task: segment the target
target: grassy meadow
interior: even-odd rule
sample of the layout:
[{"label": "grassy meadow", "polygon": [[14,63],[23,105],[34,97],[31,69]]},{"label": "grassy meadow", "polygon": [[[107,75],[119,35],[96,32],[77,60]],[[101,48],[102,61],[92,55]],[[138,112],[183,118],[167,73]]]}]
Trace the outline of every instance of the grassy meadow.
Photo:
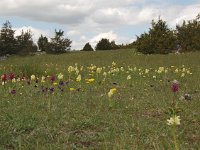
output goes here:
[{"label": "grassy meadow", "polygon": [[[172,126],[167,125],[167,121],[171,116],[168,109],[172,107],[172,99],[176,100],[176,112],[180,119],[180,125],[176,125],[176,132],[177,142],[180,150],[191,149],[200,149],[200,53],[195,53],[160,55],[144,55],[135,53],[134,50],[115,50],[113,51],[81,52],[73,52],[60,55],[50,55],[28,56],[24,57],[14,56],[0,62],[0,70],[1,76],[0,93],[1,97],[0,104],[0,149],[38,150],[49,149],[47,150],[68,149],[100,149],[104,150],[117,149],[134,149],[138,150],[143,149],[153,149],[157,150],[166,149],[175,149]],[[180,89],[176,92],[171,91],[171,85],[173,80],[179,81]],[[189,99],[184,95],[189,94]],[[112,90],[111,95],[107,94]]]}]

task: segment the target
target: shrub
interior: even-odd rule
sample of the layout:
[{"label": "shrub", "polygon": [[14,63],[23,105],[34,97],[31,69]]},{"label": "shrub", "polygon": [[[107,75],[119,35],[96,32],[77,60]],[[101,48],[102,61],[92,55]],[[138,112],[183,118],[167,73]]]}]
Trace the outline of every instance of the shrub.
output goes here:
[{"label": "shrub", "polygon": [[107,50],[118,49],[119,47],[119,46],[115,44],[115,41],[111,41],[110,43],[109,39],[103,38],[97,43],[97,44],[95,49],[98,50]]},{"label": "shrub", "polygon": [[25,31],[25,33],[22,29],[21,35],[17,36],[17,54],[22,55],[27,55],[29,54],[37,51],[37,47],[34,43],[32,39],[32,34],[30,30]]},{"label": "shrub", "polygon": [[48,44],[48,38],[42,35],[41,35],[38,40],[37,43],[40,51],[47,51],[48,47],[49,42]]},{"label": "shrub", "polygon": [[137,39],[135,43],[138,51],[143,53],[146,54],[167,54],[171,52],[176,49],[177,46],[176,41],[176,37],[174,36],[174,32],[169,29],[165,21],[164,21],[160,19],[156,22],[153,20],[151,24],[152,26],[149,31],[148,33],[144,33],[139,36],[137,36]]},{"label": "shrub", "polygon": [[200,14],[198,15],[197,15],[196,19],[188,21],[189,22],[183,21],[182,25],[178,25],[176,26],[177,34],[176,32],[177,36],[178,44],[180,45],[181,49],[182,52],[195,51],[200,51]]},{"label": "shrub", "polygon": [[87,42],[83,48],[83,51],[94,51],[92,47],[89,42],[88,43]]}]

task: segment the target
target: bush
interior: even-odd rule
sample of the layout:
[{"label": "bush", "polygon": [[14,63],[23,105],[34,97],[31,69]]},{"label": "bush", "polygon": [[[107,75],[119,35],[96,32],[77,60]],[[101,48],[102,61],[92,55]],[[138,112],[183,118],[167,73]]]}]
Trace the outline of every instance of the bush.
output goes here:
[{"label": "bush", "polygon": [[17,54],[22,55],[27,55],[29,54],[37,51],[37,47],[34,43],[32,39],[32,34],[30,30],[24,32],[22,29],[21,35],[17,36]]},{"label": "bush", "polygon": [[94,51],[92,47],[89,43],[90,42],[86,43],[84,47],[83,46],[83,51]]},{"label": "bush", "polygon": [[109,39],[103,38],[97,43],[97,44],[95,49],[98,50],[107,50],[118,49],[119,47],[119,46],[115,44],[115,41],[111,41],[110,43]]},{"label": "bush", "polygon": [[176,38],[173,32],[168,27],[165,21],[164,21],[160,19],[156,22],[153,20],[151,24],[152,26],[149,31],[150,32],[142,34],[138,37],[137,35],[137,39],[135,43],[137,50],[145,54],[167,54],[175,50],[176,50],[177,45]]},{"label": "bush", "polygon": [[188,20],[187,24],[185,20],[182,24],[183,25],[177,25],[176,27],[177,33],[177,37],[178,43],[180,46],[182,52],[196,51],[200,51],[200,13],[196,18],[196,19],[189,21]]},{"label": "bush", "polygon": [[42,35],[41,35],[38,40],[37,45],[38,43],[38,47],[40,51],[47,51],[48,50],[48,46],[49,42],[48,44],[48,38]]}]

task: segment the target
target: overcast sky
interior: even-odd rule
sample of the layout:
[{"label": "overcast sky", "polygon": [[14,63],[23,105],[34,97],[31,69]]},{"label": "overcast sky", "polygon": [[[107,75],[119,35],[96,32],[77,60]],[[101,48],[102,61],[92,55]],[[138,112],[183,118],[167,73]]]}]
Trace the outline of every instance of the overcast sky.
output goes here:
[{"label": "overcast sky", "polygon": [[94,47],[101,38],[108,38],[111,40],[115,40],[117,44],[124,43],[130,43],[137,37],[135,36],[149,30],[151,19],[158,19],[158,16],[167,21],[170,27],[173,28],[184,19],[186,20],[195,18],[200,11],[200,0],[0,0],[0,22],[1,24],[8,20],[12,23],[13,27],[18,35],[22,29],[31,29],[33,33],[33,39],[36,41],[38,37],[42,34],[48,37],[53,37],[55,29],[61,29],[65,31],[65,36],[69,38],[73,41],[72,45],[72,49],[81,49],[86,42],[90,42]]}]

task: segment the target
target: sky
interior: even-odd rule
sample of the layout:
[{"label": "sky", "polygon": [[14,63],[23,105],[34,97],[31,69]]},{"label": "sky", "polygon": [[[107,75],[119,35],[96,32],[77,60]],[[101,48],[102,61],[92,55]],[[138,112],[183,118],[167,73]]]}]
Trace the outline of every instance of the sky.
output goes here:
[{"label": "sky", "polygon": [[30,29],[33,34],[33,39],[36,43],[38,38],[41,34],[50,38],[54,36],[55,29],[61,29],[65,32],[65,37],[72,40],[72,49],[78,50],[83,48],[84,44],[88,42],[94,47],[101,38],[107,38],[114,41],[118,44],[127,44],[133,42],[136,38],[136,36],[148,31],[151,26],[152,19],[157,20],[159,17],[167,22],[170,28],[175,29],[176,24],[180,24],[183,20],[189,20],[194,19],[200,11],[200,0],[0,0],[0,23],[1,25],[8,20],[11,22],[16,35],[19,35],[22,29],[26,30]]}]

